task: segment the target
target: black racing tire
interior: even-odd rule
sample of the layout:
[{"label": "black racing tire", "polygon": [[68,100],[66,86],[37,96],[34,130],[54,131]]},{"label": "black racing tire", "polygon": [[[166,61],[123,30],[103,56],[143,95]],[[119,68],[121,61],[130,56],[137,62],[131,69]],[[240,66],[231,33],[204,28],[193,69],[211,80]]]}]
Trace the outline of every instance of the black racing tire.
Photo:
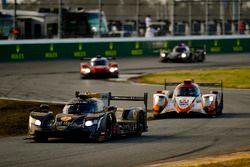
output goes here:
[{"label": "black racing tire", "polygon": [[80,74],[80,79],[85,79],[86,77],[85,76]]},{"label": "black racing tire", "polygon": [[216,105],[215,112],[216,113],[215,116],[218,116],[220,114],[217,98],[215,104]]},{"label": "black racing tire", "polygon": [[191,62],[195,62],[195,55],[191,53],[190,54],[188,58],[187,60],[186,58],[187,61],[193,63]]},{"label": "black racing tire", "polygon": [[197,62],[204,62],[205,58],[205,55],[202,53],[200,53],[198,57]]},{"label": "black racing tire", "polygon": [[140,136],[142,135],[144,128],[144,113],[143,115],[142,111],[140,111],[137,118],[136,129],[135,136],[139,137]]},{"label": "black racing tire", "polygon": [[217,115],[221,115],[222,114],[222,110],[223,110],[222,104],[219,104],[217,107],[217,112],[218,110]]},{"label": "black racing tire", "polygon": [[170,61],[166,58],[165,59],[161,58],[160,57],[160,62],[165,63]]},{"label": "black racing tire", "polygon": [[111,78],[119,78],[119,74],[114,74],[116,75],[112,75]]},{"label": "black racing tire", "polygon": [[110,117],[106,122],[106,131],[105,129],[106,136],[106,140],[110,140],[112,136],[112,120]]},{"label": "black racing tire", "polygon": [[[102,126],[98,136],[96,140],[98,141],[96,142],[104,142],[110,140],[112,137],[112,119],[110,115],[109,114],[106,118],[106,119]],[[105,135],[106,136],[102,136],[101,132],[102,134],[104,131]]]},{"label": "black racing tire", "polygon": [[38,142],[39,143],[44,143],[48,142],[48,137],[44,135],[37,135],[34,137],[34,141]]},{"label": "black racing tire", "polygon": [[90,75],[86,75],[80,74],[80,79],[90,79],[92,77]]}]

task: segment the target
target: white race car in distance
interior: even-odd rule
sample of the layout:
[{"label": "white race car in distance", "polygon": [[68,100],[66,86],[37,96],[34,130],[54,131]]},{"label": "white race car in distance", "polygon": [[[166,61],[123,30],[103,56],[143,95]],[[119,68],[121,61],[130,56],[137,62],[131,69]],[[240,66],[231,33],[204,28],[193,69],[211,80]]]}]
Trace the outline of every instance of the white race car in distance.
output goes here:
[{"label": "white race car in distance", "polygon": [[[184,83],[173,83],[165,84],[165,90],[157,91],[153,96],[153,114],[156,118],[161,116],[161,115],[169,113],[183,115],[205,115],[213,117],[218,115],[222,113],[223,107],[223,83],[198,83],[200,84],[195,83],[191,80],[184,80]],[[221,90],[217,91],[212,90],[207,94],[202,94],[199,86],[220,86]],[[166,90],[166,86],[172,86],[177,85],[173,92]]]}]

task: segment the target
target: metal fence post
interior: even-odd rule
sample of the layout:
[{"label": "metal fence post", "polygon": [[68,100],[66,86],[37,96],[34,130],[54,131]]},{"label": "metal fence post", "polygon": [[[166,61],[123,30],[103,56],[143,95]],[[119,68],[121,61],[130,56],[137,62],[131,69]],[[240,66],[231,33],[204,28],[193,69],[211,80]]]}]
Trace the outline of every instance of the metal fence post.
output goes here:
[{"label": "metal fence post", "polygon": [[101,35],[101,30],[102,24],[101,26],[102,22],[102,0],[99,0],[99,4],[97,5],[99,5],[99,9],[98,22],[98,36],[100,39]]},{"label": "metal fence post", "polygon": [[208,21],[209,17],[208,19],[209,15],[208,12],[209,0],[206,0],[205,7],[205,34],[208,35],[209,34],[208,29]]},{"label": "metal fence post", "polygon": [[62,0],[59,0],[58,3],[58,37],[59,39],[62,38]]},{"label": "metal fence post", "polygon": [[137,4],[136,9],[136,14],[137,18],[136,23],[136,33],[138,38],[139,34],[139,29],[140,15],[140,0],[137,0],[137,2],[136,6]]}]

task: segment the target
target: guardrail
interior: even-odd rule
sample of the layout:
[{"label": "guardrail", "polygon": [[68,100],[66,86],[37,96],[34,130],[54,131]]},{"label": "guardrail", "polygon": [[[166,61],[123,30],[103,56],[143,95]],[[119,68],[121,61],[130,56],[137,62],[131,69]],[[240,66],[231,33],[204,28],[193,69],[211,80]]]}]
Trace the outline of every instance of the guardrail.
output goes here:
[{"label": "guardrail", "polygon": [[157,37],[148,39],[146,38],[103,38],[95,39],[97,38],[73,39],[53,39],[31,40],[4,40],[0,41],[0,62],[13,61],[45,60],[72,59],[79,59],[85,57],[92,57],[98,55],[118,57],[123,57],[158,56],[161,49],[172,49],[173,46],[181,42],[185,42],[190,46],[206,46],[207,53],[243,53],[250,52],[250,36],[236,35],[238,36],[197,36],[175,37]]}]

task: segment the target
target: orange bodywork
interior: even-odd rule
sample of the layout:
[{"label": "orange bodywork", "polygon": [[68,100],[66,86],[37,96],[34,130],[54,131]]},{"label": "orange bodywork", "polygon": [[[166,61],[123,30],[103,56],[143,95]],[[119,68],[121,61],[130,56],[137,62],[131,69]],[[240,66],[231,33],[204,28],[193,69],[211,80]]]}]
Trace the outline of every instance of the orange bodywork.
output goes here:
[{"label": "orange bodywork", "polygon": [[203,100],[202,104],[203,108],[206,108],[208,110],[206,112],[209,114],[215,114],[216,112],[216,104],[215,100],[213,101],[212,102],[209,106],[205,106],[205,102]]},{"label": "orange bodywork", "polygon": [[167,106],[168,102],[169,101],[165,100],[164,104],[161,106],[158,105],[156,99],[153,99],[153,105],[152,109],[155,115],[156,114],[160,114],[161,111],[159,110],[165,108]]},{"label": "orange bodywork", "polygon": [[153,109],[153,111],[158,113],[158,112],[160,108],[161,107],[157,105],[153,105],[152,111]]},{"label": "orange bodywork", "polygon": [[185,108],[181,108],[177,105],[175,105],[176,111],[180,113],[186,113],[192,109],[193,105],[193,103],[191,104],[187,107]]}]

